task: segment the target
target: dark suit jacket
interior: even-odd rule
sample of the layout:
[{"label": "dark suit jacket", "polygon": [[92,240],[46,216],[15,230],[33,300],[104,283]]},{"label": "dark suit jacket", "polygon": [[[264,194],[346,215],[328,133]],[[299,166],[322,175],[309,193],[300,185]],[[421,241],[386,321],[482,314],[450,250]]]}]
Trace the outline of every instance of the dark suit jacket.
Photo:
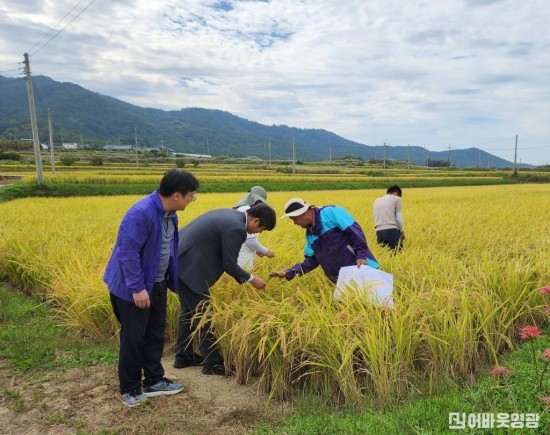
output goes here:
[{"label": "dark suit jacket", "polygon": [[209,288],[216,283],[224,272],[234,277],[240,284],[249,280],[251,275],[240,267],[237,262],[239,251],[247,236],[245,227],[246,221],[245,213],[231,209],[215,209],[198,216],[179,231],[178,260],[178,277],[197,294],[209,294]]}]

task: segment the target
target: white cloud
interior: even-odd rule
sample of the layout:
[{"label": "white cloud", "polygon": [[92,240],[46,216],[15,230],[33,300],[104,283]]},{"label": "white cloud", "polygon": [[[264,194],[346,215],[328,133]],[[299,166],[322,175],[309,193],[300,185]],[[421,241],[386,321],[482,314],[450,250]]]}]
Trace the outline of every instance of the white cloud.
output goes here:
[{"label": "white cloud", "polygon": [[[32,57],[33,74],[42,74],[142,106],[171,109],[194,106],[227,110],[241,117],[267,124],[283,124],[304,128],[324,128],[349,139],[368,144],[421,145],[436,150],[476,146],[512,161],[515,134],[519,135],[519,155],[524,163],[550,163],[550,81],[548,73],[550,66],[550,4],[544,0],[457,0],[448,2],[349,0],[283,0],[261,1],[216,0],[96,1],[45,47]],[[58,29],[69,21],[91,1],[49,1],[18,3],[11,1],[0,4],[0,74],[13,77],[24,52],[28,51],[77,4]]]}]

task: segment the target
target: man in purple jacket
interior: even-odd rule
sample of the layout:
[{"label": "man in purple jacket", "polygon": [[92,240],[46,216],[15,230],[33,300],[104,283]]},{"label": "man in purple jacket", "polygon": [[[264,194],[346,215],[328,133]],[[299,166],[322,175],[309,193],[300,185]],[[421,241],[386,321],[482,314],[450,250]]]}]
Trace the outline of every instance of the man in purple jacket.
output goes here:
[{"label": "man in purple jacket", "polygon": [[306,245],[304,249],[304,260],[283,271],[273,271],[269,274],[273,277],[285,278],[289,280],[312,271],[320,265],[328,279],[336,283],[340,268],[357,264],[358,267],[365,264],[375,268],[379,267],[378,262],[368,247],[366,239],[361,227],[347,211],[340,207],[331,205],[318,208],[310,205],[300,198],[293,198],[286,203],[283,218],[289,217],[295,224],[306,229]]},{"label": "man in purple jacket", "polygon": [[[161,181],[158,189],[136,203],[127,211],[120,225],[116,242],[103,278],[109,289],[112,308],[121,326],[118,372],[123,403],[130,407],[140,405],[149,397],[175,394],[183,390],[183,385],[165,378],[161,358],[163,353],[166,318],[167,288],[177,292],[178,268],[178,221],[176,211],[185,209],[190,202],[196,199],[195,194],[199,186],[198,180],[191,174],[183,170],[173,169],[166,172]],[[144,376],[142,384],[142,371]]]}]

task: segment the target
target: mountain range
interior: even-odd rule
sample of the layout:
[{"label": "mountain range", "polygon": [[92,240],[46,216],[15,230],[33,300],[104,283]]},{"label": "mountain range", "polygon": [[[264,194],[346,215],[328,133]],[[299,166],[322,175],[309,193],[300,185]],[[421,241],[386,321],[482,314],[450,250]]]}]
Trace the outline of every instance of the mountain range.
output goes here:
[{"label": "mountain range", "polygon": [[[430,151],[418,146],[372,146],[348,140],[324,129],[307,129],[278,125],[265,125],[242,118],[225,111],[199,108],[184,108],[170,111],[136,106],[86,89],[76,84],[66,82],[62,83],[45,76],[34,76],[32,81],[40,141],[47,144],[49,140],[48,109],[51,109],[53,140],[58,147],[63,142],[85,143],[97,148],[109,144],[134,144],[136,139],[139,147],[154,147],[163,146],[177,152],[237,157],[255,157],[265,160],[292,160],[293,141],[296,159],[302,161],[326,161],[347,156],[359,157],[364,160],[374,159],[403,160],[422,166],[426,165],[426,161],[451,162],[454,167],[513,167],[512,163],[477,148],[457,149],[450,151]],[[26,79],[0,77],[0,139],[18,139],[31,137],[31,130]]]}]

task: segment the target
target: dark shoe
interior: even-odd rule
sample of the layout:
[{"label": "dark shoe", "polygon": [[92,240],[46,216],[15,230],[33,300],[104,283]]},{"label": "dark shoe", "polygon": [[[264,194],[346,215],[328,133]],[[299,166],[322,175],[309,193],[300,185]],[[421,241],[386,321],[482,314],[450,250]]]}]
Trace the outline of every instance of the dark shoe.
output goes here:
[{"label": "dark shoe", "polygon": [[216,365],[208,366],[203,366],[201,373],[205,375],[214,375],[225,376],[226,372],[225,370],[225,366],[222,364],[214,364]]},{"label": "dark shoe", "polygon": [[176,356],[175,361],[173,365],[174,368],[184,368],[194,366],[198,366],[202,365],[203,361],[203,357],[201,355],[195,354],[193,356],[177,357]]}]

